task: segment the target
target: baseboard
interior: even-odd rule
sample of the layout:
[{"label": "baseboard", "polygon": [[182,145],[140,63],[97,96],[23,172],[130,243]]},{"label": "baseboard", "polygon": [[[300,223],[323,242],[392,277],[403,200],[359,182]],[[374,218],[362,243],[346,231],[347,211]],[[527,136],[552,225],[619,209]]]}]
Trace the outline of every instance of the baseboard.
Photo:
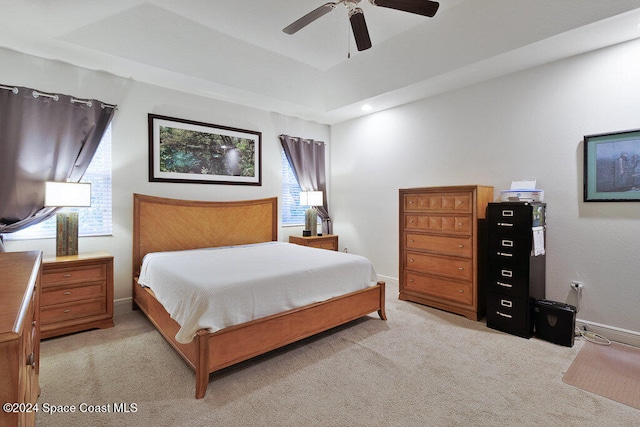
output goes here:
[{"label": "baseboard", "polygon": [[585,327],[587,331],[590,331],[602,336],[612,341],[618,342],[636,347],[640,347],[640,333],[632,331],[601,324],[580,319],[576,319],[576,323],[580,328]]},{"label": "baseboard", "polygon": [[132,311],[132,300],[131,296],[126,298],[118,299],[119,300],[114,300],[114,317]]}]

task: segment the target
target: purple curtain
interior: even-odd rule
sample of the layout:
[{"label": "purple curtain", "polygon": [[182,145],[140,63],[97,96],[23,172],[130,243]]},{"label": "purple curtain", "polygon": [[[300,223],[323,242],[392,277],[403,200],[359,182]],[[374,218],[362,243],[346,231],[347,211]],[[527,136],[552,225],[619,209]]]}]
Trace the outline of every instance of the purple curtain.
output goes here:
[{"label": "purple curtain", "polygon": [[279,137],[286,156],[290,163],[299,185],[302,191],[323,191],[323,206],[317,208],[318,214],[322,220],[322,232],[325,234],[332,234],[332,224],[328,209],[326,185],[325,158],[325,142],[285,135],[280,135]]},{"label": "purple curtain", "polygon": [[44,208],[44,181],[63,181],[79,182],[93,157],[105,131],[113,116],[116,107],[97,100],[80,99],[60,94],[48,94],[29,88],[0,85],[0,234],[13,232],[45,220],[54,214],[56,208]]}]

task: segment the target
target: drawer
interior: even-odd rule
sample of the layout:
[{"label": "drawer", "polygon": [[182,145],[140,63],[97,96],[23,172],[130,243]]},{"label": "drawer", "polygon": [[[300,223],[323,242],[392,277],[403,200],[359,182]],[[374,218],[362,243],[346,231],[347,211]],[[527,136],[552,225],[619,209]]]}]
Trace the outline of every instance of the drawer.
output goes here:
[{"label": "drawer", "polygon": [[469,192],[450,193],[446,193],[423,194],[411,194],[405,195],[404,206],[404,211],[417,211],[452,212],[450,213],[460,212],[471,213],[473,205],[473,194]]},{"label": "drawer", "polygon": [[491,328],[528,338],[532,336],[533,328],[531,312],[532,308],[529,298],[511,298],[506,296],[489,293],[487,299],[487,326]]},{"label": "drawer", "polygon": [[405,215],[405,228],[409,230],[425,231],[468,235],[472,234],[472,217],[470,216],[433,215]]},{"label": "drawer", "polygon": [[417,249],[449,255],[472,258],[473,252],[472,237],[450,237],[435,235],[429,235],[410,233],[405,234],[405,247],[412,249]]},{"label": "drawer", "polygon": [[515,268],[514,265],[508,263],[498,264],[491,263],[488,273],[488,291],[516,297],[523,297],[528,295],[529,291],[529,270],[526,268]]},{"label": "drawer", "polygon": [[512,204],[502,203],[488,205],[487,216],[490,226],[490,232],[508,232],[527,235],[531,233],[531,227],[536,226],[545,226],[545,210],[543,205],[533,205],[522,203],[514,203]]},{"label": "drawer", "polygon": [[317,241],[309,242],[309,246],[316,248],[325,249],[330,250],[337,251],[336,243],[335,240],[321,240]]},{"label": "drawer", "polygon": [[95,281],[106,280],[106,264],[91,264],[93,265],[66,267],[68,268],[43,268],[42,281],[43,287],[62,284],[71,283]]},{"label": "drawer", "polygon": [[473,300],[472,286],[471,283],[465,282],[453,281],[434,277],[411,273],[407,273],[404,283],[404,290],[445,298],[449,300],[460,302],[466,304],[471,304]]},{"label": "drawer", "polygon": [[490,256],[496,258],[497,262],[506,261],[517,263],[528,263],[532,248],[532,239],[529,237],[505,234],[493,234],[489,236],[489,242],[488,247]]},{"label": "drawer", "polygon": [[99,300],[88,301],[63,304],[41,308],[41,324],[47,324],[102,314],[106,313],[106,305],[104,299]]},{"label": "drawer", "polygon": [[69,286],[64,286],[45,289],[41,295],[41,303],[42,307],[81,300],[85,300],[103,297],[106,295],[106,282],[95,282],[87,285]]},{"label": "drawer", "polygon": [[405,265],[407,269],[436,275],[449,277],[468,281],[472,281],[473,273],[473,265],[471,259],[453,258],[442,256],[422,254],[408,251],[405,255]]}]

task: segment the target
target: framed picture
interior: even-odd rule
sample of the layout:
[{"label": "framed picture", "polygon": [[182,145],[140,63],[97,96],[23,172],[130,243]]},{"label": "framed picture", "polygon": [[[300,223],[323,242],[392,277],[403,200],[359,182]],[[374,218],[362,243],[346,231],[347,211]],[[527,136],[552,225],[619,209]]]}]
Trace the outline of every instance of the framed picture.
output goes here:
[{"label": "framed picture", "polygon": [[149,182],[169,182],[248,185],[261,185],[261,132],[251,131],[157,115],[148,114],[149,136]]},{"label": "framed picture", "polygon": [[621,132],[584,136],[584,202],[640,201],[640,129]]}]

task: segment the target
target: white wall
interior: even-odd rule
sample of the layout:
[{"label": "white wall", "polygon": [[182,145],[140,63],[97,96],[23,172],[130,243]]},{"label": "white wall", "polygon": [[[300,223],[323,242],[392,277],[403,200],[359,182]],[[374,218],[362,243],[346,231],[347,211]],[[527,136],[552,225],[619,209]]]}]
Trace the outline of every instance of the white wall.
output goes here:
[{"label": "white wall", "polygon": [[[281,196],[281,149],[278,137],[280,133],[328,141],[330,133],[328,126],[211,99],[140,83],[110,75],[0,49],[0,84],[24,86],[44,91],[65,93],[83,98],[93,98],[119,105],[112,123],[113,200],[113,235],[104,237],[80,237],[78,251],[106,250],[114,254],[115,282],[115,300],[127,298],[131,296],[132,217],[132,194],[137,193],[196,200],[237,200]],[[148,145],[147,114],[151,113],[262,132],[262,186],[162,183],[148,182]],[[43,250],[46,255],[55,255],[55,239],[21,241],[4,241],[7,251],[32,250]],[[287,228],[279,233],[279,240],[286,240],[292,229]]]},{"label": "white wall", "polygon": [[332,126],[332,204],[335,233],[340,234],[340,245],[370,258],[381,275],[398,279],[398,189],[422,186],[475,184],[492,185],[497,192],[508,187],[513,179],[537,179],[539,188],[544,189],[548,205],[546,298],[576,304],[576,293],[568,288],[572,280],[582,280],[585,285],[578,318],[628,331],[640,331],[640,203],[584,203],[582,198],[583,150],[582,139],[584,135],[640,128],[640,44],[637,40],[490,81],[450,93]]}]

